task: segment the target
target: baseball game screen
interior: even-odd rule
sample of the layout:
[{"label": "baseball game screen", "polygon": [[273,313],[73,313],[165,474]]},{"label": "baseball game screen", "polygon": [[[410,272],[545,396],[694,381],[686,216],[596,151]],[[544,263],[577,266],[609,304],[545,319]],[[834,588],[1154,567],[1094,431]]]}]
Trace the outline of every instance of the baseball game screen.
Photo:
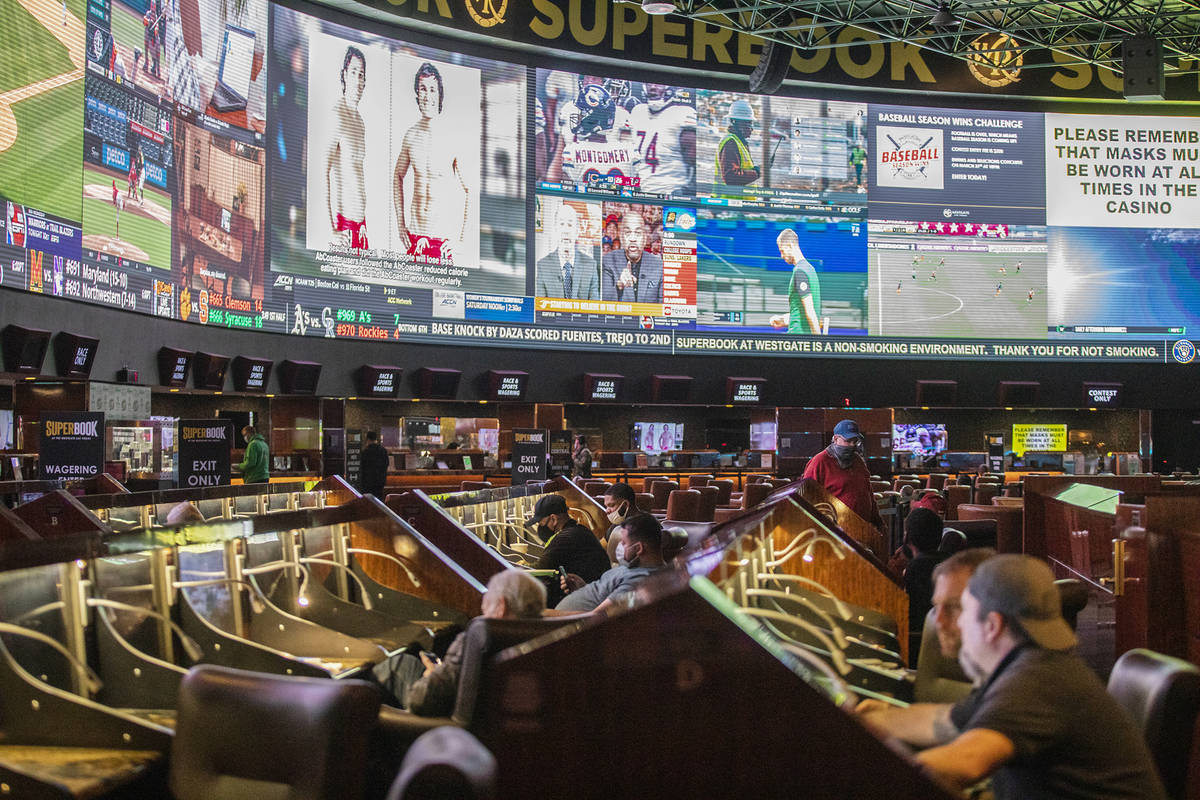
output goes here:
[{"label": "baseball game screen", "polygon": [[343,26],[336,11],[297,10],[261,0],[223,3],[177,0],[11,0],[0,11],[8,42],[0,53],[0,286],[204,325],[335,339],[678,353],[989,360],[1189,361],[1200,318],[1200,119],[955,108],[762,95],[547,67],[515,49],[499,61],[454,42],[376,25]]}]

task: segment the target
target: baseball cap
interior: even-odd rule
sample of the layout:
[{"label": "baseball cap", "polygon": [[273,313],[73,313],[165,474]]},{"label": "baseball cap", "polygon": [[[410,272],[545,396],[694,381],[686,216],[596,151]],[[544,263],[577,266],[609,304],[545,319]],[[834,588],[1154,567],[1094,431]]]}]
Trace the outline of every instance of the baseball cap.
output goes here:
[{"label": "baseball cap", "polygon": [[833,432],[835,436],[839,436],[846,439],[857,439],[862,438],[857,421],[845,419],[837,423]]},{"label": "baseball cap", "polygon": [[968,588],[983,612],[996,611],[1013,620],[1037,646],[1050,650],[1068,650],[1077,644],[1076,636],[1061,614],[1062,600],[1049,566],[1038,558],[1016,554],[1001,554],[984,561],[970,578]]},{"label": "baseball cap", "polygon": [[536,524],[546,517],[552,514],[564,514],[568,513],[568,508],[565,500],[562,495],[554,494],[549,494],[540,498],[537,502],[535,506],[534,514],[527,520],[526,524],[531,525]]}]

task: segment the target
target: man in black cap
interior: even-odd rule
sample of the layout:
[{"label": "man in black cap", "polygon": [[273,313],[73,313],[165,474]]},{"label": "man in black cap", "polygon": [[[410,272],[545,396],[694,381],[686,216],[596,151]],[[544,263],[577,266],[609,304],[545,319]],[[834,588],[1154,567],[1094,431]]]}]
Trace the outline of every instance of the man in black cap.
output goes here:
[{"label": "man in black cap", "polygon": [[810,460],[802,476],[817,481],[861,518],[882,531],[884,525],[870,485],[870,473],[864,460],[859,454],[858,447],[863,437],[855,420],[844,419],[835,426],[831,444]]},{"label": "man in black cap", "polygon": [[[578,575],[588,582],[596,580],[611,566],[604,547],[592,531],[576,522],[568,513],[568,507],[562,495],[550,494],[538,499],[533,517],[528,522],[537,524],[537,531],[545,546],[544,553],[535,565],[536,569],[557,569],[562,566],[569,573]],[[557,576],[548,581],[548,606],[553,607],[564,595]]]},{"label": "man in black cap", "polygon": [[1045,562],[1027,555],[1005,554],[988,559],[978,566],[962,595],[958,624],[962,637],[959,660],[977,688],[957,704],[915,704],[901,710],[873,700],[862,701],[859,716],[877,728],[923,750],[915,757],[932,775],[950,785],[963,789],[992,774],[996,800],[1055,798],[1160,800],[1166,796],[1142,736],[1094,673],[1071,651],[1077,638],[1062,616],[1060,593]]}]

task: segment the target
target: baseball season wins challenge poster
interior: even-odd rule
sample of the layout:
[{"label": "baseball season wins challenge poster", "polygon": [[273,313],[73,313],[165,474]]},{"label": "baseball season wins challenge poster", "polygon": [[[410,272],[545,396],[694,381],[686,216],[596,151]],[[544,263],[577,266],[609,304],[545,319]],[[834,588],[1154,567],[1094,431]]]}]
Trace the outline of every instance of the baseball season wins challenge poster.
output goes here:
[{"label": "baseball season wins challenge poster", "polygon": [[205,325],[334,338],[703,353],[1005,359],[1180,360],[1200,316],[1200,225],[1200,119],[972,110],[855,102],[851,93],[832,99],[766,96],[547,69],[532,62],[499,61],[389,34],[358,30],[261,0],[192,4],[173,0],[13,1],[1,11],[15,46],[0,57],[0,204],[4,212],[0,286]]}]

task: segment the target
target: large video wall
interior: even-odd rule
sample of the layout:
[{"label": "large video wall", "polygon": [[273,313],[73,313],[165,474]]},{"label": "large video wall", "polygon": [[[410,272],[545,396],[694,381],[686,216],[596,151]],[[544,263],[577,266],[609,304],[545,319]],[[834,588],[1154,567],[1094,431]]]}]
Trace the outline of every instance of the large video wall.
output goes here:
[{"label": "large video wall", "polygon": [[351,28],[258,0],[14,0],[3,5],[3,24],[15,46],[0,51],[0,204],[5,209],[0,286],[211,326],[330,338],[677,353],[909,358],[1191,361],[1200,312],[1200,118],[966,110],[757,95],[545,69],[533,62],[498,61]]}]

